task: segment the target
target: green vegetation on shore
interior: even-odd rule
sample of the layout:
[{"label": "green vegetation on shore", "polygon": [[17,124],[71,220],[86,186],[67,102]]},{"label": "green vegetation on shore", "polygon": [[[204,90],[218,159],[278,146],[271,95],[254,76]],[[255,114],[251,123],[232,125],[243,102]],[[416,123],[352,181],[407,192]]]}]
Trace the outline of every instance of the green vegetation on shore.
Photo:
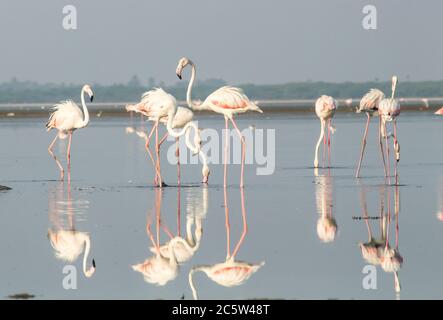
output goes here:
[{"label": "green vegetation on shore", "polygon": [[[244,89],[247,95],[254,100],[260,100],[267,99],[271,100],[288,99],[312,99],[324,94],[332,95],[336,98],[359,98],[371,88],[378,88],[385,92],[390,92],[390,81],[384,82],[373,82],[356,83],[350,82],[338,83],[316,82],[299,82],[270,85],[234,84]],[[11,103],[54,102],[69,98],[77,99],[82,84],[40,84],[35,82],[13,79],[7,82],[0,83],[0,103]],[[187,81],[182,81],[170,86],[166,86],[162,83],[156,83],[154,79],[150,79],[148,83],[144,84],[135,76],[127,83],[108,85],[92,84],[97,97],[102,102],[110,102],[137,101],[143,92],[155,86],[162,87],[180,100],[185,100]],[[398,96],[409,97],[443,97],[443,81],[424,81],[422,82],[401,82],[398,88]],[[197,81],[192,94],[194,99],[203,99],[214,90],[226,84],[222,79],[211,79],[203,81]]]}]

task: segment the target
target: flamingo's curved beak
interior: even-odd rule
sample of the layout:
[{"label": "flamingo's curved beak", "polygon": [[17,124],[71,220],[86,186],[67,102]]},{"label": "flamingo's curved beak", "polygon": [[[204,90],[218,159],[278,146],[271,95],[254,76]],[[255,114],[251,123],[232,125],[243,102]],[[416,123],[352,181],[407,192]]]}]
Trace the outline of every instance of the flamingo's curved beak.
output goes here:
[{"label": "flamingo's curved beak", "polygon": [[94,97],[94,95],[91,95],[90,97],[90,101],[92,104]]},{"label": "flamingo's curved beak", "polygon": [[182,75],[179,73],[177,73],[177,77],[181,80],[182,80]]}]

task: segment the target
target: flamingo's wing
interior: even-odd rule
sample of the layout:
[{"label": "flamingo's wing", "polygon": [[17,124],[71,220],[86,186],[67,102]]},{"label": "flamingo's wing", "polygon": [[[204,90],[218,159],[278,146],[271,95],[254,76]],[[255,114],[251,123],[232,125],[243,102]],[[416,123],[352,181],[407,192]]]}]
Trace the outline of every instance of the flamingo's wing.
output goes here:
[{"label": "flamingo's wing", "polygon": [[385,96],[383,92],[377,89],[370,89],[370,91],[363,96],[360,102],[359,109],[358,111],[362,112],[363,111],[373,111],[377,110],[378,106],[378,103],[385,98]]},{"label": "flamingo's wing", "polygon": [[83,115],[81,110],[76,103],[71,100],[66,100],[68,101],[63,101],[55,105],[53,109],[55,110],[51,115],[46,125],[48,129],[56,128],[60,130],[69,130],[74,129],[77,123],[83,120]]},{"label": "flamingo's wing", "polygon": [[245,110],[251,110],[255,111],[262,112],[258,106],[249,100],[249,99],[240,88],[228,86],[225,86],[218,89],[208,96],[202,105],[206,105],[227,110],[233,110],[238,111]]}]

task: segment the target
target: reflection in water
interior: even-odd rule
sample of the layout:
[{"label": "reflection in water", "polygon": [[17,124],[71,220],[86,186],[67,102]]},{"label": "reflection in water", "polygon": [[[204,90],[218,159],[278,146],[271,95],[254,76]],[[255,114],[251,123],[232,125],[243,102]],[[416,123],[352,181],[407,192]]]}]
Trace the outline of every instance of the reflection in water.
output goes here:
[{"label": "reflection in water", "polygon": [[[399,224],[398,224],[400,205],[400,198],[398,186],[395,186],[394,202],[395,236],[395,247],[391,246],[390,241],[390,224],[392,219],[391,214],[391,192],[390,188],[385,186],[380,189],[380,212],[377,220],[379,225],[380,233],[378,238],[374,237],[369,220],[376,218],[368,215],[367,203],[365,195],[366,191],[362,188],[361,197],[363,212],[363,216],[368,232],[368,242],[359,244],[364,260],[371,264],[376,266],[379,265],[385,272],[394,273],[394,286],[396,293],[400,292],[400,285],[398,273],[401,267],[402,267],[403,259],[399,252]],[[387,213],[385,206],[385,198],[387,198]]]},{"label": "reflection in water", "polygon": [[211,280],[222,286],[229,287],[241,285],[263,266],[264,262],[257,264],[253,264],[245,262],[236,261],[235,258],[245,238],[247,231],[247,224],[244,192],[244,188],[240,188],[241,196],[241,207],[243,223],[243,230],[240,238],[232,254],[230,248],[230,234],[229,211],[226,186],[224,187],[224,199],[227,240],[227,250],[226,261],[212,265],[199,265],[192,268],[189,274],[189,282],[193,295],[194,299],[198,299],[196,288],[193,282],[193,276],[195,272],[200,271],[204,272]]},{"label": "reflection in water", "polygon": [[440,178],[439,195],[439,208],[437,214],[437,218],[441,221],[443,221],[443,177]]},{"label": "reflection in water", "polygon": [[[190,188],[187,194],[186,205],[186,209],[187,213],[186,218],[186,236],[181,238],[180,227],[180,188],[178,188],[178,197],[179,201],[178,206],[177,222],[178,226],[178,235],[174,237],[168,231],[171,241],[160,247],[160,251],[163,256],[167,258],[171,258],[169,251],[169,244],[173,239],[172,250],[178,263],[183,263],[192,258],[195,253],[199,248],[203,230],[202,227],[202,220],[206,217],[208,206],[208,188],[204,186],[201,188]],[[155,252],[155,247],[152,247],[150,251]],[[192,231],[194,226],[194,234]]]},{"label": "reflection in water", "polygon": [[317,234],[320,240],[326,243],[334,241],[336,236],[337,230],[337,224],[335,219],[332,214],[333,202],[333,197],[332,193],[333,187],[333,181],[331,175],[325,176],[316,176],[316,201],[317,211],[319,215],[317,222]]},{"label": "reflection in water", "polygon": [[[162,188],[155,188],[155,206],[153,212],[148,217],[146,229],[152,244],[150,250],[154,255],[147,259],[142,263],[132,266],[133,270],[142,273],[146,282],[162,286],[168,282],[175,279],[179,272],[179,265],[191,259],[200,246],[201,239],[203,231],[202,222],[206,215],[208,207],[208,190],[205,188],[191,188],[187,194],[186,209],[187,213],[186,218],[186,233],[185,237],[181,237],[181,219],[180,200],[181,188],[178,188],[177,204],[177,235],[174,236],[170,230],[162,221],[161,216],[162,194]],[[156,236],[155,240],[151,228],[154,212],[156,221]],[[163,244],[160,244],[161,230],[168,236],[169,240]]]},{"label": "reflection in water", "polygon": [[87,265],[87,261],[91,246],[89,233],[77,231],[75,225],[76,218],[85,213],[88,208],[88,203],[84,201],[72,201],[70,181],[67,182],[67,199],[64,195],[64,186],[63,182],[55,188],[54,192],[49,192],[49,216],[51,227],[48,231],[48,238],[55,252],[56,257],[63,261],[71,263],[75,261],[84,250],[83,263],[83,272],[86,277],[91,277],[95,271],[95,262],[93,258],[92,265],[88,270]]}]

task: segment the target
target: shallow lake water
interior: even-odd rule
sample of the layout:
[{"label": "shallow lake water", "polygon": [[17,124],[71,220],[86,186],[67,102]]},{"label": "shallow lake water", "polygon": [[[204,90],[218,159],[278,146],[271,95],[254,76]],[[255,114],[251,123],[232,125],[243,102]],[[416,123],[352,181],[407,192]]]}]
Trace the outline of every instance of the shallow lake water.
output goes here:
[{"label": "shallow lake water", "polygon": [[[296,114],[244,115],[238,117],[239,128],[275,129],[275,172],[270,175],[256,175],[257,164],[246,165],[244,194],[238,189],[240,165],[230,165],[226,200],[223,185],[223,165],[211,164],[209,186],[201,187],[201,164],[182,164],[182,187],[152,188],[154,171],[144,148],[144,139],[126,130],[129,125],[143,128],[139,118],[119,117],[92,118],[90,126],[73,134],[71,183],[60,182],[56,165],[46,150],[56,132],[45,133],[44,118],[0,120],[0,184],[13,188],[0,194],[0,251],[3,257],[0,266],[0,298],[25,292],[39,299],[80,299],[87,298],[110,299],[193,299],[188,277],[192,268],[225,262],[227,256],[226,203],[229,210],[231,254],[239,243],[237,260],[253,264],[266,263],[239,286],[226,287],[214,282],[203,272],[193,272],[193,282],[200,299],[243,299],[264,298],[303,299],[378,299],[443,298],[443,255],[440,248],[443,238],[443,222],[438,218],[443,209],[443,150],[439,143],[443,126],[442,119],[429,113],[403,113],[398,120],[398,136],[401,147],[398,186],[386,185],[376,137],[376,121],[371,125],[361,179],[354,178],[365,121],[364,115],[337,114],[334,120],[336,131],[332,139],[332,169],[319,169],[317,177],[312,167],[314,152],[320,126],[316,117]],[[383,249],[387,239],[389,247],[403,263],[397,274],[401,292],[396,294],[396,273],[374,260],[374,267],[363,257],[364,244],[370,240],[369,231]],[[171,236],[190,242],[193,252],[176,267],[171,260],[158,258],[150,249],[154,244],[164,245]],[[162,172],[167,183],[176,184],[176,166],[166,161],[166,151],[172,143],[166,142],[163,152]],[[220,130],[224,124],[222,117],[202,116],[199,120],[200,127]],[[93,258],[97,271],[90,277],[86,277],[82,266],[85,242],[90,249],[85,268],[90,269]],[[141,272],[158,260],[164,265],[144,277]],[[55,148],[63,164],[66,139]],[[241,243],[243,222],[247,222],[248,230]],[[66,240],[64,249],[57,244]],[[374,277],[368,287],[368,276]]]}]

